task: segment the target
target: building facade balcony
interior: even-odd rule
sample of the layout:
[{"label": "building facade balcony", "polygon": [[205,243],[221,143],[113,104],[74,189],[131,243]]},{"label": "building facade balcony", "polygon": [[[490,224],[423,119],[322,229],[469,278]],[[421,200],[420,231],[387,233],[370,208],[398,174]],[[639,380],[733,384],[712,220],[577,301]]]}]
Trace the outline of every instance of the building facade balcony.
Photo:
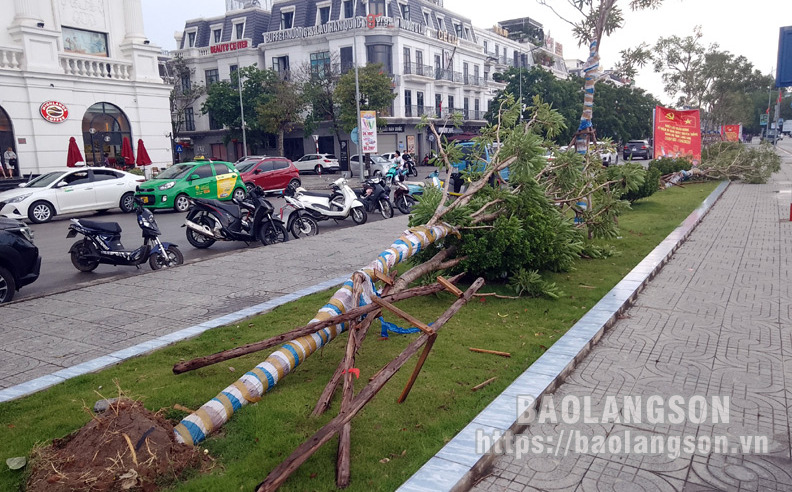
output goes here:
[{"label": "building facade balcony", "polygon": [[403,64],[403,75],[406,80],[419,80],[423,81],[426,79],[433,79],[435,74],[434,68],[430,65],[421,65],[412,62],[408,62]]}]

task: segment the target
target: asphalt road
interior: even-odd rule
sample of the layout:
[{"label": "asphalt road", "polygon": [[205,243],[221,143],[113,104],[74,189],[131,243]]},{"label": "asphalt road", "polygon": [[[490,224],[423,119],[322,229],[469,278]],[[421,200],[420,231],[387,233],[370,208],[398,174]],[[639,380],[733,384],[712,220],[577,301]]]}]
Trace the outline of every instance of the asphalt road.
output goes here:
[{"label": "asphalt road", "polygon": [[[42,224],[29,224],[34,234],[34,243],[39,249],[42,260],[40,279],[16,292],[14,300],[25,299],[72,289],[104,279],[138,274],[150,270],[148,263],[141,264],[140,269],[133,266],[100,265],[92,272],[80,272],[72,265],[68,251],[73,243],[83,237],[65,238],[71,218],[87,218],[91,220],[118,222],[122,228],[121,241],[127,249],[135,249],[142,245],[142,237],[134,213],[123,214],[116,208],[105,214],[89,213],[56,216],[52,221]],[[209,249],[200,250],[188,244],[183,226],[186,214],[172,211],[155,211],[155,218],[162,232],[161,240],[177,244],[182,252],[186,263],[241,250],[250,247],[265,247],[258,243],[247,245],[243,242],[216,242]],[[304,187],[315,191],[329,189],[329,184],[340,176],[336,174],[320,176],[301,175]],[[355,226],[351,218],[337,222],[332,220],[319,222],[319,234],[326,230]],[[268,200],[274,205],[276,215],[285,202],[281,197],[269,196]],[[385,220],[377,213],[370,213],[367,221]],[[357,178],[348,181],[353,188],[360,187]],[[290,241],[300,242],[290,237]],[[394,214],[401,214],[396,209]]]}]

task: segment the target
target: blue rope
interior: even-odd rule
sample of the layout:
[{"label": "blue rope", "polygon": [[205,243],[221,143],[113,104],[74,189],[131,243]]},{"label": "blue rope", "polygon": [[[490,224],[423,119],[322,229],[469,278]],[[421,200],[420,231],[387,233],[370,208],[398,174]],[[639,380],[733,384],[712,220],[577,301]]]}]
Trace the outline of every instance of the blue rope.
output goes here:
[{"label": "blue rope", "polygon": [[416,327],[407,328],[403,328],[393,323],[385,321],[383,317],[381,316],[377,318],[381,323],[382,326],[381,331],[381,338],[388,338],[388,332],[399,334],[409,334],[416,333],[422,331]]}]

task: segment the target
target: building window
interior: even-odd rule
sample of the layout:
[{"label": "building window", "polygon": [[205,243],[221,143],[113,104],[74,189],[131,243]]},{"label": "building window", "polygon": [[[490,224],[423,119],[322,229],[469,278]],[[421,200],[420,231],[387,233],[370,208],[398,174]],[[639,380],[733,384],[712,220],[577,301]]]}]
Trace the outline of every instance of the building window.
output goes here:
[{"label": "building window", "polygon": [[244,23],[238,23],[234,25],[235,35],[235,39],[239,40],[244,38]]},{"label": "building window", "polygon": [[474,118],[472,119],[482,119],[479,113],[480,113],[480,103],[479,99],[474,99]]},{"label": "building window", "polygon": [[438,117],[442,116],[442,95],[440,94],[436,94],[435,97],[435,109]]},{"label": "building window", "polygon": [[189,73],[182,75],[181,82],[181,86],[182,92],[187,92],[191,90],[191,81]]},{"label": "building window", "polygon": [[465,27],[464,30],[464,38],[468,40],[470,40],[471,39],[470,30],[468,27]]},{"label": "building window", "polygon": [[341,72],[345,73],[354,67],[353,47],[341,47],[340,50],[340,56]]},{"label": "building window", "polygon": [[189,108],[185,108],[184,118],[185,128],[186,131],[195,131],[194,111],[191,107]]},{"label": "building window", "polygon": [[429,12],[424,11],[423,13],[424,17],[424,20],[427,27],[431,27],[431,23],[430,16]]},{"label": "building window", "polygon": [[[423,52],[418,50],[417,49],[415,53],[416,57],[416,63],[418,70],[422,71],[423,59]],[[419,74],[421,74],[422,75],[423,74],[419,72]]]},{"label": "building window", "polygon": [[495,44],[495,55],[498,56],[499,56],[500,52],[500,48],[498,44]]},{"label": "building window", "polygon": [[469,78],[469,66],[468,62],[464,62],[463,65],[463,80],[465,84],[469,84],[470,83]]},{"label": "building window", "polygon": [[392,46],[389,44],[371,44],[366,46],[367,52],[367,63],[382,63],[386,73],[391,74],[393,73],[392,58]]},{"label": "building window", "polygon": [[369,6],[369,14],[377,15],[381,15],[386,16],[386,4],[385,0],[369,0],[368,4]]},{"label": "building window", "polygon": [[280,28],[281,30],[293,28],[294,10],[286,12],[282,11],[281,14],[281,19]]},{"label": "building window", "polygon": [[410,16],[409,4],[405,3],[400,3],[399,6],[401,13],[402,18],[405,19],[409,20]]},{"label": "building window", "polygon": [[219,73],[218,69],[213,69],[211,70],[206,70],[205,73],[206,86],[208,87],[215,83],[219,82]]},{"label": "building window", "polygon": [[232,74],[238,70],[238,65],[230,65],[229,69],[229,73]]},{"label": "building window", "polygon": [[406,74],[410,74],[412,73],[411,58],[410,48],[404,46],[403,51],[404,73]]},{"label": "building window", "polygon": [[404,94],[405,112],[405,116],[410,118],[413,114],[412,107],[412,95],[410,90],[405,90]]},{"label": "building window", "polygon": [[331,9],[330,5],[322,6],[318,6],[317,19],[317,25],[323,25],[328,23],[330,19],[330,9]]},{"label": "building window", "polygon": [[443,30],[443,20],[440,16],[436,17],[437,25],[437,29],[439,30]]},{"label": "building window", "polygon": [[212,31],[213,43],[214,44],[216,44],[221,42],[222,38],[222,30],[220,29],[215,29]]},{"label": "building window", "polygon": [[281,56],[279,57],[272,57],[272,66],[274,71],[279,73],[280,77],[284,79],[289,79],[289,56]]},{"label": "building window", "polygon": [[488,41],[484,39],[483,44],[485,54],[487,54],[488,50]]},{"label": "building window", "polygon": [[215,119],[212,115],[211,111],[208,115],[209,117],[209,126],[210,130],[219,130],[223,128]]},{"label": "building window", "polygon": [[421,91],[417,91],[416,94],[416,103],[419,108],[419,112],[420,110],[421,112],[424,105],[424,93]]},{"label": "building window", "polygon": [[454,108],[454,96],[449,95],[448,98],[448,108],[449,112],[453,112]]},{"label": "building window", "polygon": [[311,71],[313,75],[318,77],[323,78],[330,73],[330,68],[331,60],[329,51],[324,51],[326,52],[310,53],[310,59]]},{"label": "building window", "polygon": [[344,0],[343,5],[343,12],[344,12],[343,16],[345,19],[349,19],[354,17],[354,4],[352,0]]},{"label": "building window", "polygon": [[454,24],[454,26],[455,32],[457,37],[462,38],[462,26],[459,24]]},{"label": "building window", "polygon": [[469,98],[465,97],[463,100],[463,115],[465,119],[470,119],[469,116]]},{"label": "building window", "polygon": [[194,47],[195,45],[196,36],[196,32],[189,32],[188,35],[188,47]]}]

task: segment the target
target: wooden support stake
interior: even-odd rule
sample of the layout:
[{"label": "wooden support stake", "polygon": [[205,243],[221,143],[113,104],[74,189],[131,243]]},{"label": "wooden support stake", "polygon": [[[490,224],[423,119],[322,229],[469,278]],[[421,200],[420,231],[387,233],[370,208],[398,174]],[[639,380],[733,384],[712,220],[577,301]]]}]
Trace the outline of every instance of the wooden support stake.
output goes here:
[{"label": "wooden support stake", "polygon": [[476,391],[488,385],[493,382],[497,379],[497,377],[493,377],[471,388],[472,391]]},{"label": "wooden support stake", "polygon": [[511,354],[507,352],[496,351],[492,350],[482,349],[470,347],[469,350],[475,352],[483,353],[501,356],[506,357],[511,357]]},{"label": "wooden support stake", "polygon": [[[360,391],[353,399],[347,411],[342,412],[320,429],[310,438],[297,447],[290,456],[269,473],[265,480],[256,487],[256,492],[273,492],[302,464],[337,433],[345,423],[350,421],[384,386],[390,379],[422,346],[428,342],[430,335],[422,334],[412,342],[394,359],[390,362],[380,371],[379,376]],[[434,324],[436,331],[440,329],[470,298],[484,283],[483,279],[479,278],[468,288],[464,295],[448,308]]]},{"label": "wooden support stake", "polygon": [[375,297],[371,301],[392,312],[403,319],[413,324],[426,334],[433,334],[434,330],[427,325],[408,313],[398,308],[381,298]]},{"label": "wooden support stake", "polygon": [[[357,324],[353,322],[350,327],[344,359],[342,363],[343,383],[341,409],[339,413],[347,412],[354,394],[353,390],[354,380],[351,371],[354,365],[357,348]],[[351,423],[347,422],[342,426],[339,437],[336,472],[337,472],[336,481],[338,488],[346,488],[349,484],[350,479],[351,451]],[[357,307],[357,301],[360,297],[363,277],[359,272],[352,275],[353,283],[352,293],[355,305],[352,307]]]},{"label": "wooden support stake", "polygon": [[418,360],[411,376],[398,399],[398,403],[403,403],[406,399],[420,372],[424,363],[426,360],[437,337],[436,333],[430,334],[430,336]]},{"label": "wooden support stake", "polygon": [[449,291],[453,294],[458,298],[462,296],[463,292],[458,288],[450,282],[441,276],[437,276],[437,282],[443,286],[445,290]]},{"label": "wooden support stake", "polygon": [[392,286],[395,280],[391,277],[378,270],[374,270],[374,276],[379,280],[383,282],[388,285]]},{"label": "wooden support stake", "polygon": [[[330,318],[326,320],[299,327],[271,338],[187,361],[180,362],[174,365],[173,370],[174,374],[179,374],[262,350],[314,333],[323,328],[352,320],[376,310],[381,309],[378,305],[370,304],[349,310],[345,313]],[[387,301],[394,302],[417,296],[428,295],[442,291],[444,287],[438,283],[427,286],[422,286],[409,289],[387,296]],[[451,278],[452,281],[459,280],[461,274]]]}]

